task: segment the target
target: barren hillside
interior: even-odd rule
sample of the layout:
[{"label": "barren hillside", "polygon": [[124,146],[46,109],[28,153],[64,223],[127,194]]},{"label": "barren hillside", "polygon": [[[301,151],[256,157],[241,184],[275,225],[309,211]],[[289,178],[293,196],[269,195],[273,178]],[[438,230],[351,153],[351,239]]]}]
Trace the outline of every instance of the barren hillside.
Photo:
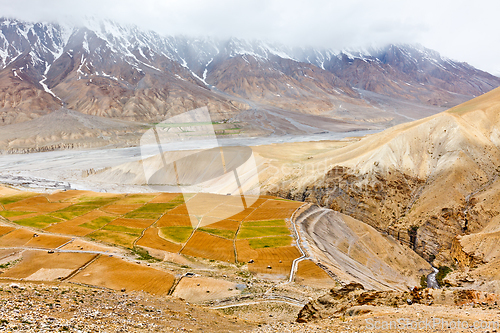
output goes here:
[{"label": "barren hillside", "polygon": [[495,236],[497,211],[496,204],[500,158],[499,122],[500,98],[500,89],[491,92],[437,115],[417,121],[397,126],[378,134],[372,135],[345,147],[314,155],[303,167],[314,171],[315,179],[308,179],[307,183],[297,178],[283,179],[271,192],[287,197],[316,202],[322,205],[355,217],[408,243],[419,253],[429,260],[436,258],[435,264],[452,264],[459,254],[456,248],[452,251],[456,236],[462,236],[459,242],[465,245],[464,251],[475,258],[475,264],[494,260],[490,249],[480,243]]}]

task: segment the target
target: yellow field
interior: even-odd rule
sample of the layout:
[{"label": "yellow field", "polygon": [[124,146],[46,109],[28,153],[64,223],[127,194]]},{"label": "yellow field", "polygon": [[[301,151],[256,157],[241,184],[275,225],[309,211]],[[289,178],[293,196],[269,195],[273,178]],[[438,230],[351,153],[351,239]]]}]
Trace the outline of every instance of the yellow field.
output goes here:
[{"label": "yellow field", "polygon": [[119,215],[123,215],[132,211],[133,211],[142,206],[142,204],[133,204],[129,205],[119,204],[112,204],[101,208],[102,211],[110,213]]},{"label": "yellow field", "polygon": [[231,217],[238,214],[239,213],[244,209],[242,205],[238,206],[234,206],[230,205],[222,204],[211,210],[206,214],[202,214],[202,215],[207,216],[224,219],[225,218]]},{"label": "yellow field", "polygon": [[[255,273],[279,275],[287,276],[289,275],[293,260],[300,257],[301,255],[297,248],[293,246],[288,246],[273,248],[266,248],[254,249],[249,245],[248,240],[237,240],[236,245],[238,261],[243,262],[248,262],[253,259],[253,263],[249,263],[248,267],[250,271]],[[272,268],[268,268],[269,265]]]},{"label": "yellow field", "polygon": [[292,215],[295,210],[294,208],[263,208],[259,207],[259,208],[246,217],[245,221],[271,220],[276,219],[283,219],[288,218]]},{"label": "yellow field", "polygon": [[174,282],[174,277],[169,273],[151,268],[141,264],[133,263],[117,258],[103,255],[71,279],[69,281],[80,283],[104,287],[116,290],[126,289],[128,291],[144,291],[152,294],[163,295],[167,295]]},{"label": "yellow field", "polygon": [[68,237],[46,234],[38,234],[38,237],[34,237],[30,240],[23,246],[35,248],[54,249],[59,247],[63,245],[72,239]]},{"label": "yellow field", "polygon": [[115,253],[121,253],[126,252],[122,249],[117,247],[100,245],[90,241],[85,241],[77,238],[60,248],[62,250],[70,250],[91,251],[95,251]]},{"label": "yellow field", "polygon": [[[224,220],[220,221],[217,219],[215,223],[209,223],[211,222],[209,219],[208,223],[203,223],[204,226],[211,228],[228,230],[232,230],[234,231],[238,230],[239,226],[240,226],[240,222],[231,220]],[[204,219],[206,218],[205,216]]]},{"label": "yellow field", "polygon": [[182,204],[169,211],[168,214],[181,215],[189,215],[188,210],[186,206],[186,204]]},{"label": "yellow field", "polygon": [[69,201],[72,202],[76,202],[78,198],[85,195],[89,196],[93,195],[93,193],[89,191],[71,190],[67,191],[62,191],[56,192],[46,196],[47,200],[50,202],[65,202]]},{"label": "yellow field", "polygon": [[234,262],[235,260],[233,242],[229,240],[202,232],[197,231],[189,241],[181,252],[183,254],[198,257],[223,261]]},{"label": "yellow field", "polygon": [[13,230],[14,230],[14,228],[9,226],[0,226],[0,236],[2,236]]},{"label": "yellow field", "polygon": [[301,202],[290,201],[282,200],[268,200],[258,207],[260,208],[258,209],[272,209],[276,208],[283,209],[291,209],[295,210],[296,209],[303,205],[303,203]]},{"label": "yellow field", "polygon": [[249,216],[250,214],[254,212],[256,208],[247,208],[230,217],[227,218],[229,219],[239,221],[243,220]]},{"label": "yellow field", "polygon": [[141,246],[160,250],[168,252],[176,253],[180,251],[181,245],[169,241],[159,236],[159,232],[158,228],[152,227],[145,231],[144,235],[137,243],[138,246]]},{"label": "yellow field", "polygon": [[[12,268],[3,273],[1,277],[8,278],[22,278],[26,280],[54,280],[60,277],[66,277],[79,268],[94,258],[95,254],[77,253],[54,253],[50,254],[45,251],[25,251],[23,254],[23,259]],[[37,273],[38,271],[38,276],[29,277]],[[46,279],[42,279],[42,275],[46,275]],[[51,272],[51,270],[56,270],[55,272]],[[60,276],[54,276],[55,273]]]},{"label": "yellow field", "polygon": [[193,223],[192,220],[195,221],[195,226],[197,223],[196,217],[192,217],[188,215],[178,215],[171,212],[175,211],[176,210],[174,208],[173,210],[166,214],[165,214],[158,220],[157,225],[159,227],[181,226],[192,226]]},{"label": "yellow field", "polygon": [[46,197],[40,196],[30,198],[26,199],[13,203],[4,205],[5,210],[20,211],[35,212],[46,213],[56,211],[67,207],[71,205],[71,203],[59,203],[49,202]]},{"label": "yellow field", "polygon": [[295,282],[306,285],[311,285],[316,287],[327,288],[331,288],[335,286],[335,281],[322,269],[310,260],[303,260],[298,263],[297,271],[295,275]]},{"label": "yellow field", "polygon": [[174,199],[181,197],[183,195],[181,195],[177,193],[161,193],[152,200],[151,199],[150,203],[167,203]]},{"label": "yellow field", "polygon": [[[51,194],[35,194],[7,191],[2,198],[5,210],[1,212],[12,221],[28,227],[43,228],[45,232],[67,235],[68,237],[42,234],[38,237],[33,237],[33,232],[23,229],[15,230],[0,238],[0,246],[24,246],[49,249],[61,246],[68,242],[72,236],[81,237],[130,249],[136,245],[166,253],[180,253],[184,255],[229,262],[255,260],[249,267],[252,272],[280,275],[286,275],[292,260],[298,257],[298,251],[292,244],[293,239],[287,226],[283,222],[276,224],[270,220],[287,220],[302,203],[288,201],[266,196],[254,197],[249,198],[250,207],[244,209],[241,197],[200,193],[186,196],[186,204],[182,195],[174,193],[154,193],[125,195],[82,191],[64,191]],[[72,249],[82,247],[73,241],[66,246]],[[236,259],[235,249],[239,255]],[[266,221],[257,223],[253,221]]]},{"label": "yellow field", "polygon": [[94,231],[94,230],[87,228],[81,227],[78,225],[83,224],[79,221],[70,221],[66,222],[62,222],[51,226],[45,229],[44,230],[48,232],[55,233],[78,236],[84,236]]},{"label": "yellow field", "polygon": [[155,222],[154,220],[144,219],[134,219],[122,218],[118,218],[109,223],[109,225],[123,226],[133,228],[137,228],[144,229],[148,227],[154,223]]},{"label": "yellow field", "polygon": [[21,247],[33,238],[34,232],[28,230],[23,228],[19,228],[19,229],[14,230],[1,237],[0,238],[0,247]]}]

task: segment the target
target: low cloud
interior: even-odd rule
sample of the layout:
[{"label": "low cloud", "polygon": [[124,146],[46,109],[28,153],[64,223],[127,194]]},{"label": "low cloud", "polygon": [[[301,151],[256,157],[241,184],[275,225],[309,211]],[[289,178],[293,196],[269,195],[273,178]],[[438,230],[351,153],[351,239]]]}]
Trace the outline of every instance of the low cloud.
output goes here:
[{"label": "low cloud", "polygon": [[466,61],[479,68],[493,72],[499,72],[500,44],[496,33],[500,30],[500,21],[496,17],[500,9],[500,3],[493,1],[477,0],[473,2],[424,0],[411,2],[386,0],[382,1],[371,1],[363,0],[341,1],[318,0],[307,3],[295,0],[249,1],[214,0],[210,1],[192,0],[133,0],[90,0],[77,2],[64,0],[0,0],[3,16],[10,16],[30,21],[63,21],[77,23],[87,16],[111,19],[124,24],[135,24],[144,29],[150,29],[166,35],[183,35],[228,37],[232,36],[249,39],[265,39],[290,45],[323,47],[338,50],[344,48],[374,46],[390,43],[420,43],[456,60]]}]

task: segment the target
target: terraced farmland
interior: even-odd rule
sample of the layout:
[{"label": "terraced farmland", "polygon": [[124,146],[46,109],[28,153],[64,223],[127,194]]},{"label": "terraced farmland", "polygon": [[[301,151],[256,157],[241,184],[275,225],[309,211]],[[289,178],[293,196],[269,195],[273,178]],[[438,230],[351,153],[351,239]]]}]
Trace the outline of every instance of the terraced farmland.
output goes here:
[{"label": "terraced farmland", "polygon": [[162,260],[170,253],[219,261],[248,263],[248,269],[254,273],[269,274],[285,278],[289,275],[293,260],[301,256],[296,246],[289,219],[301,203],[264,196],[247,198],[248,207],[243,206],[241,197],[206,194],[184,195],[172,193],[120,194],[98,193],[71,190],[49,194],[39,194],[26,192],[8,191],[0,198],[0,215],[23,228],[6,230],[6,234],[0,237],[0,247],[28,247],[46,249],[56,249],[60,247],[67,249],[79,249],[71,243],[86,241],[132,250],[141,247]]}]

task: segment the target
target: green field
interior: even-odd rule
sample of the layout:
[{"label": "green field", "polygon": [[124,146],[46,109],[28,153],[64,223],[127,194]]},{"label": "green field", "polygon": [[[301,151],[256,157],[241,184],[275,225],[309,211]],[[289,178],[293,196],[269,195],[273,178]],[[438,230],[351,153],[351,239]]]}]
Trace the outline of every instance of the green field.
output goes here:
[{"label": "green field", "polygon": [[88,196],[83,196],[79,198],[80,202],[85,204],[86,205],[96,206],[99,207],[110,204],[111,203],[120,199],[122,198],[118,197],[108,197]]},{"label": "green field", "polygon": [[150,203],[143,206],[125,215],[124,218],[147,219],[157,219],[161,217],[165,212],[177,206],[177,204],[169,202],[170,203]]},{"label": "green field", "polygon": [[41,216],[37,216],[16,221],[17,224],[24,226],[37,228],[42,229],[53,223],[61,222],[61,220],[50,216],[44,215],[39,215]]},{"label": "green field", "polygon": [[145,204],[150,201],[154,198],[154,195],[148,194],[132,194],[130,195],[125,196],[127,197],[122,198],[115,203],[117,204]]},{"label": "green field", "polygon": [[265,227],[279,227],[283,226],[284,227],[286,226],[286,222],[282,219],[277,219],[279,220],[271,220],[255,221],[251,221],[243,222],[243,226],[246,227],[260,227],[258,226]]},{"label": "green field", "polygon": [[54,217],[59,218],[66,220],[70,220],[79,216],[83,215],[87,213],[87,211],[74,211],[66,212],[58,211],[56,212],[50,213],[49,215]]},{"label": "green field", "polygon": [[166,227],[160,228],[160,235],[166,239],[173,241],[177,243],[183,243],[189,238],[193,231],[192,227],[188,226],[179,226],[175,227]]},{"label": "green field", "polygon": [[107,225],[102,228],[104,230],[106,230],[116,232],[124,233],[136,236],[140,236],[142,232],[143,229],[138,228],[134,228],[122,226],[112,225]]},{"label": "green field", "polygon": [[253,249],[264,248],[270,248],[286,246],[290,246],[292,242],[292,237],[288,236],[281,236],[277,237],[266,237],[262,238],[252,239],[249,240],[249,244]]},{"label": "green field", "polygon": [[218,236],[229,239],[234,239],[236,232],[237,231],[223,229],[207,228],[198,228],[199,231],[201,231]]},{"label": "green field", "polygon": [[13,211],[8,211],[8,210],[6,211],[0,211],[0,216],[2,216],[6,218],[13,217],[30,214],[34,212]]},{"label": "green field", "polygon": [[38,193],[24,193],[20,194],[11,196],[4,197],[0,197],[0,204],[5,205],[12,203],[14,203],[31,197],[39,195]]},{"label": "green field", "polygon": [[243,226],[240,230],[237,237],[238,239],[253,238],[269,236],[289,235],[290,233],[287,227],[247,227]]},{"label": "green field", "polygon": [[96,230],[101,228],[109,223],[115,219],[115,217],[107,216],[102,216],[93,220],[79,225],[81,227],[83,227]]},{"label": "green field", "polygon": [[[65,199],[71,206],[55,211],[49,212],[33,217],[29,217],[32,212],[7,210],[0,211],[0,216],[8,218],[21,218],[14,223],[24,226],[44,229],[53,224],[59,223],[55,230],[65,231],[67,223],[68,232],[77,225],[83,229],[75,228],[75,234],[85,234],[89,239],[127,248],[133,250],[135,241],[139,239],[147,227],[156,225],[156,221],[167,212],[182,204],[196,194],[176,195],[172,200],[165,202],[174,196],[170,194],[166,195],[146,193],[123,195],[100,196],[97,192],[95,196],[90,195]],[[210,225],[205,226],[197,229],[205,239],[229,244],[229,249],[214,249],[215,259],[218,251],[234,251],[231,247],[235,238],[242,239],[254,250],[289,246],[293,244],[293,239],[285,219],[276,219],[254,221],[236,221],[236,224],[226,224],[234,229],[240,225],[240,230],[229,230]],[[179,226],[169,226],[159,228],[158,236],[166,240],[179,244],[185,244],[194,231],[190,224]],[[22,194],[1,198],[2,203],[10,203],[25,199],[40,194]],[[165,248],[166,242],[155,238],[152,244],[157,244],[160,249]],[[109,208],[109,211],[122,213],[107,213],[99,209],[111,204],[119,207]],[[141,252],[140,257],[151,259],[146,252]],[[203,248],[208,244],[196,244],[197,248]],[[96,215],[79,217],[90,212]],[[183,219],[174,222],[184,224]],[[183,214],[181,209],[177,214]],[[123,210],[118,206],[124,205]],[[178,245],[173,247],[177,251]],[[18,208],[27,210],[31,208]],[[207,256],[212,259],[212,254]],[[207,234],[214,236],[210,238]]]},{"label": "green field", "polygon": [[63,213],[66,212],[82,212],[81,216],[84,213],[89,212],[96,209],[102,207],[97,205],[78,204],[74,204],[76,205],[69,206],[63,209],[56,211],[57,212]]}]

